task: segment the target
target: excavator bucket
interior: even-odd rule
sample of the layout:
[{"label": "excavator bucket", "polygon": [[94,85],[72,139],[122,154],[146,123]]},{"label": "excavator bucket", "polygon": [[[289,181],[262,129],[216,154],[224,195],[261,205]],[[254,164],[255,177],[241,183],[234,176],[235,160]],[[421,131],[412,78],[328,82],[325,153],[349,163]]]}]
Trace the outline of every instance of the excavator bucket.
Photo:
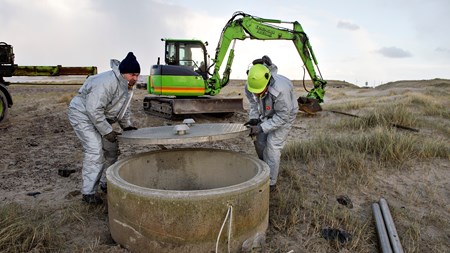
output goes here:
[{"label": "excavator bucket", "polygon": [[322,111],[322,109],[319,103],[319,101],[320,100],[311,98],[303,97],[299,97],[297,100],[299,106],[299,110],[305,112],[309,114],[314,114],[320,111]]}]

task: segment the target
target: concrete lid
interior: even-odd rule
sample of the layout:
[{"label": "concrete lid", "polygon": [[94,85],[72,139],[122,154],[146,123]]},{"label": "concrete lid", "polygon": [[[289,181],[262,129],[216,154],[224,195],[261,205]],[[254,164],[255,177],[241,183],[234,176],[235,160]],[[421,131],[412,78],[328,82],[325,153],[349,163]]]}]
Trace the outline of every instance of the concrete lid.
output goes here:
[{"label": "concrete lid", "polygon": [[118,136],[119,142],[131,144],[157,145],[172,144],[183,144],[190,143],[209,142],[234,138],[238,137],[248,130],[242,123],[216,123],[214,124],[196,124],[192,125],[186,130],[184,134],[179,134],[174,126],[166,126],[143,128],[137,130],[124,132]]}]

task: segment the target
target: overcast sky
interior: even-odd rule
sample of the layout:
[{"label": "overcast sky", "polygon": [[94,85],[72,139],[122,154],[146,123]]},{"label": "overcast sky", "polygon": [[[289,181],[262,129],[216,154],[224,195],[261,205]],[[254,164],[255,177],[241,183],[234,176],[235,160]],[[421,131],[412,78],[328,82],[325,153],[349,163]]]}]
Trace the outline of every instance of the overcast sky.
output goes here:
[{"label": "overcast sky", "polygon": [[[129,51],[133,51],[141,64],[142,74],[148,74],[151,66],[163,55],[164,45],[160,38],[194,38],[209,42],[209,52],[212,58],[222,29],[235,11],[241,11],[258,17],[300,22],[309,38],[325,80],[343,80],[360,85],[367,83],[372,86],[391,81],[442,78],[450,79],[450,34],[447,27],[450,22],[450,0],[317,0],[313,1],[295,0],[232,0],[222,1],[196,0],[0,0],[0,40],[13,45],[17,64],[30,65],[97,66],[100,72],[109,70],[109,60],[113,58],[122,60]],[[244,40],[236,43],[231,79],[245,78],[245,72],[252,60],[266,54],[279,66],[279,73],[293,79],[301,79],[303,75],[302,63],[291,41],[262,41]]]}]

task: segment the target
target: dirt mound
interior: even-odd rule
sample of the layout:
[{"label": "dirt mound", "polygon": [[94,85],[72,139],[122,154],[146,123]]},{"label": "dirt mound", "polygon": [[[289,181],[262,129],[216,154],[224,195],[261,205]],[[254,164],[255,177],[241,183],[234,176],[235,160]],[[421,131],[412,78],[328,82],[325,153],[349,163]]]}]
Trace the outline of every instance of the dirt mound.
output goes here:
[{"label": "dirt mound", "polygon": [[396,88],[419,88],[430,87],[443,88],[447,88],[447,90],[450,86],[450,80],[446,79],[440,79],[436,78],[438,79],[424,80],[404,80],[386,83],[376,87],[376,89],[381,90],[391,89]]}]

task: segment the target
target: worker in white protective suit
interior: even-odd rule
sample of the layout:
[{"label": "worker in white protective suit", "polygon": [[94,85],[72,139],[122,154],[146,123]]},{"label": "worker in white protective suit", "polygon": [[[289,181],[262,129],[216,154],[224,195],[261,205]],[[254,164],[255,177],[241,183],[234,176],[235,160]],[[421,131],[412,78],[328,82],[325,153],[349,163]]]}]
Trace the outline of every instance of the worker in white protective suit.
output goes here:
[{"label": "worker in white protective suit", "polygon": [[132,97],[134,86],[140,73],[140,66],[136,58],[131,51],[120,63],[118,60],[111,60],[111,70],[92,76],[87,79],[79,90],[77,95],[72,99],[68,109],[68,115],[70,122],[74,129],[83,146],[84,154],[82,173],[82,200],[90,204],[103,204],[102,199],[96,195],[98,185],[106,194],[107,190],[105,171],[108,167],[117,161],[119,153],[117,138],[120,133],[113,130],[112,124],[118,122],[123,131],[136,130],[137,128],[132,125],[130,119],[129,105]]},{"label": "worker in white protective suit", "polygon": [[276,190],[276,186],[280,163],[281,151],[285,144],[290,130],[298,112],[298,104],[296,99],[292,82],[284,76],[277,74],[277,66],[273,64],[268,56],[265,56],[260,59],[253,60],[253,66],[248,70],[247,83],[245,90],[250,106],[249,111],[249,121],[244,124],[250,129],[250,135],[254,140],[256,152],[259,158],[267,163],[270,169],[270,187],[271,191]]}]

